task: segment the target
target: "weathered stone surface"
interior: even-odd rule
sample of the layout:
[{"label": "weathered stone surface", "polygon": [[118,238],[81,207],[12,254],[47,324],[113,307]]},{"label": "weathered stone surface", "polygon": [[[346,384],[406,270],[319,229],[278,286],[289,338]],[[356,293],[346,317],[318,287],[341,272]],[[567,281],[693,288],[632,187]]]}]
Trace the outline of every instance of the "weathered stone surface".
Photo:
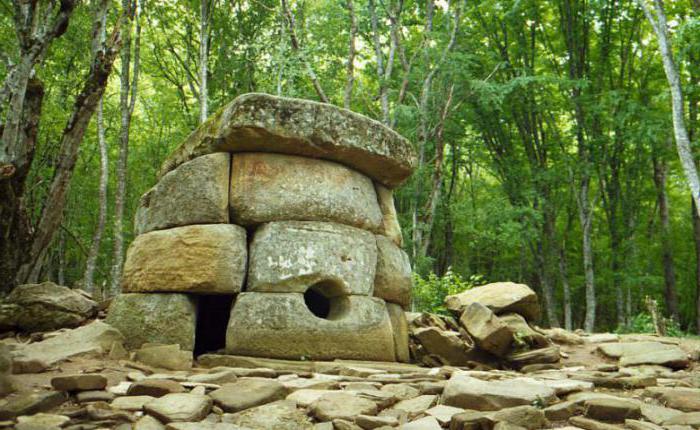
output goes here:
[{"label": "weathered stone surface", "polygon": [[100,321],[95,321],[87,325],[64,332],[48,339],[23,346],[17,350],[17,355],[23,360],[38,360],[50,365],[74,356],[83,355],[101,355],[107,353],[116,341],[120,343],[125,341],[121,333],[111,326]]},{"label": "weathered stone surface", "polygon": [[146,379],[144,380],[135,382],[128,388],[127,392],[128,396],[140,396],[161,397],[167,394],[178,393],[184,392],[186,390],[178,382],[166,379]]},{"label": "weathered stone surface", "polygon": [[96,313],[98,304],[80,292],[49,282],[39,284],[27,284],[17,286],[6,298],[7,303],[17,306],[12,317],[14,325],[22,330],[33,331],[46,331],[69,327],[76,327]]},{"label": "weathered stone surface", "polygon": [[676,387],[649,387],[645,393],[657,398],[668,407],[680,410],[686,412],[700,411],[700,388]]},{"label": "weathered stone surface", "polygon": [[12,419],[21,415],[30,415],[50,410],[62,404],[67,400],[67,396],[63,393],[54,391],[43,391],[41,392],[24,393],[16,396],[8,397],[0,400],[0,420]]},{"label": "weathered stone surface", "polygon": [[402,430],[441,430],[441,426],[439,422],[433,417],[424,417],[416,420],[403,425],[401,427]]},{"label": "weathered stone surface", "polygon": [[426,327],[413,330],[412,334],[420,343],[428,354],[436,356],[445,364],[456,366],[463,366],[468,364],[472,357],[468,348],[456,332],[446,331],[441,330],[435,327]]},{"label": "weathered stone surface", "polygon": [[641,412],[639,404],[632,401],[621,399],[604,399],[592,399],[585,402],[584,407],[585,415],[590,418],[598,420],[616,422],[623,422],[627,419],[636,419],[641,417]]},{"label": "weathered stone surface", "polygon": [[516,384],[506,380],[484,381],[458,373],[454,373],[445,387],[442,398],[442,403],[446,405],[482,411],[498,410],[504,408],[531,404],[535,402],[541,402],[544,406],[552,403],[556,398],[554,390],[543,385],[520,382]]},{"label": "weathered stone surface", "polygon": [[377,234],[376,238],[377,246],[377,265],[374,283],[374,295],[387,301],[401,305],[405,310],[409,307],[411,302],[412,274],[409,258],[405,252],[393,243],[386,237]]},{"label": "weathered stone surface", "polygon": [[477,302],[487,307],[497,314],[508,312],[514,312],[520,314],[529,320],[537,320],[540,315],[540,308],[536,293],[526,285],[509,282],[498,282],[470,289],[458,294],[447,296],[445,302],[447,309],[459,315],[472,303]]},{"label": "weathered stone surface", "polygon": [[247,252],[246,233],[243,228],[235,225],[211,224],[188,226],[150,232],[137,237],[129,248],[124,266],[122,285],[123,292],[165,292],[217,294],[231,294],[240,292],[245,275]]},{"label": "weathered stone surface", "polygon": [[0,398],[5,396],[11,393],[15,390],[14,383],[11,376],[10,376],[14,369],[14,365],[12,359],[10,349],[6,345],[0,344]]},{"label": "weathered stone surface", "polygon": [[580,345],[584,343],[584,338],[574,333],[561,328],[552,328],[544,330],[546,337],[557,344],[574,345]]},{"label": "weathered stone surface", "polygon": [[336,419],[342,419],[353,420],[356,415],[376,415],[378,410],[376,404],[369,400],[353,394],[342,392],[325,394],[309,406],[309,409],[311,414],[321,421],[330,421]]},{"label": "weathered stone surface", "polygon": [[166,426],[161,423],[156,418],[146,415],[136,421],[133,425],[132,430],[165,430]]},{"label": "weathered stone surface", "polygon": [[266,153],[245,153],[232,155],[230,195],[231,218],[234,223],[247,226],[277,221],[315,221],[339,223],[377,232],[381,231],[382,215],[373,183],[369,178],[360,173],[334,162],[290,155]]},{"label": "weathered stone surface", "polygon": [[99,374],[79,374],[75,375],[71,375],[57,376],[51,379],[51,386],[58,391],[77,391],[100,390],[104,389],[107,384],[107,379],[103,376]]},{"label": "weathered stone surface", "polygon": [[230,153],[215,153],[196,158],[179,166],[162,177],[159,182],[141,197],[135,218],[135,233],[139,235],[155,230],[197,224],[207,224],[228,223],[229,219],[228,189],[229,185]]},{"label": "weathered stone surface", "polygon": [[120,294],[113,299],[108,312],[106,322],[126,334],[125,344],[129,349],[139,348],[143,343],[179,344],[182,349],[193,351],[196,324],[195,317],[196,307],[193,296],[173,293],[167,294],[144,294],[132,293],[130,294]]},{"label": "weathered stone surface", "polygon": [[377,250],[375,237],[367,231],[334,223],[289,221],[269,223],[259,228],[255,233],[250,252],[250,263],[248,272],[247,291],[262,292],[304,292],[315,283],[317,292],[327,297],[351,294],[368,295],[372,294],[377,260]]},{"label": "weathered stone surface", "polygon": [[309,430],[314,427],[304,411],[297,409],[296,404],[291,401],[282,400],[249,409],[233,414],[224,414],[222,418],[222,422],[236,424],[246,429],[257,430],[275,429],[276,430]]},{"label": "weathered stone surface", "polygon": [[141,348],[135,352],[134,358],[138,361],[153,367],[174,370],[189,370],[192,366],[193,355],[191,351],[185,351],[180,349],[180,345],[176,344],[167,345],[157,344],[143,344]]},{"label": "weathered stone surface", "polygon": [[[156,398],[156,397],[148,395],[131,395],[127,396],[123,396],[115,398],[110,404],[111,407],[115,409],[130,411],[139,411],[143,410],[144,405],[150,402]],[[158,396],[159,397],[168,393],[166,392]]]},{"label": "weathered stone surface", "polygon": [[246,409],[275,401],[284,399],[287,395],[288,391],[283,385],[278,382],[273,380],[253,379],[244,379],[233,383],[223,385],[221,388],[209,393],[216,405],[220,407],[226,412],[238,412]]},{"label": "weathered stone surface", "polygon": [[409,345],[409,333],[408,324],[405,317],[405,314],[401,306],[393,303],[386,303],[387,310],[391,323],[393,335],[395,352],[397,361],[406,363],[410,362]]},{"label": "weathered stone surface", "polygon": [[421,395],[410,399],[403,400],[393,405],[393,409],[405,411],[409,417],[415,417],[422,414],[436,404],[438,397],[435,395]]},{"label": "weathered stone surface", "polygon": [[584,417],[578,416],[574,416],[569,419],[569,423],[578,428],[589,430],[618,430],[622,427],[619,426],[605,423],[592,419]]},{"label": "weathered stone surface", "polygon": [[112,393],[107,391],[101,390],[89,390],[87,391],[83,391],[76,393],[75,398],[78,403],[103,402],[111,402],[116,396]]},{"label": "weathered stone surface", "polygon": [[198,421],[204,419],[212,408],[212,400],[207,396],[188,393],[176,393],[174,394],[168,394],[152,401],[144,405],[144,410],[151,415],[166,423],[184,421]]},{"label": "weathered stone surface", "polygon": [[551,346],[551,347],[509,354],[506,358],[509,362],[515,366],[520,367],[528,365],[543,363],[557,363],[560,359],[560,351],[558,346]]},{"label": "weathered stone surface", "polygon": [[375,188],[381,213],[383,219],[380,234],[389,238],[396,246],[401,247],[403,246],[403,237],[394,203],[393,192],[380,184],[375,184]]},{"label": "weathered stone surface", "polygon": [[467,307],[460,317],[460,322],[479,347],[497,356],[502,357],[510,350],[513,339],[513,334],[506,324],[501,321],[490,309],[478,302],[474,302]]},{"label": "weathered stone surface", "polygon": [[272,152],[298,155],[340,162],[365,174],[383,184],[392,188],[399,185],[411,175],[416,163],[415,151],[408,141],[384,125],[358,114],[327,104],[304,100],[252,93],[240,96],[221,109],[191,134],[166,160],[160,170],[161,176],[186,161],[198,156],[215,152]]},{"label": "weathered stone surface", "polygon": [[70,421],[69,417],[63,415],[40,413],[32,416],[20,416],[17,420],[17,425],[13,428],[16,430],[58,430],[66,425]]},{"label": "weathered stone surface", "polygon": [[311,313],[305,304],[303,295],[296,293],[241,293],[232,310],[226,337],[226,350],[234,354],[296,359],[303,357],[315,359],[333,359],[340,358],[366,360],[395,361],[395,354],[391,323],[384,302],[377,298],[358,296],[335,297],[331,302],[328,318],[320,318]]},{"label": "weathered stone surface", "polygon": [[547,420],[543,411],[530,405],[524,405],[515,407],[503,409],[494,413],[490,414],[493,420],[497,422],[512,424],[528,430],[534,430],[546,428],[550,425]]},{"label": "weathered stone surface", "polygon": [[690,363],[688,356],[683,350],[677,347],[672,347],[643,353],[631,354],[626,354],[621,357],[619,361],[620,366],[656,365],[662,365],[677,369],[686,368]]},{"label": "weathered stone surface", "polygon": [[671,418],[664,422],[664,426],[671,426],[676,425],[685,426],[689,426],[696,429],[700,427],[700,412],[692,412],[688,413],[681,414]]},{"label": "weathered stone surface", "polygon": [[498,317],[510,330],[513,334],[514,338],[518,339],[521,347],[525,347],[531,349],[547,348],[553,345],[545,335],[529,325],[525,318],[518,314],[514,313],[503,313]]}]

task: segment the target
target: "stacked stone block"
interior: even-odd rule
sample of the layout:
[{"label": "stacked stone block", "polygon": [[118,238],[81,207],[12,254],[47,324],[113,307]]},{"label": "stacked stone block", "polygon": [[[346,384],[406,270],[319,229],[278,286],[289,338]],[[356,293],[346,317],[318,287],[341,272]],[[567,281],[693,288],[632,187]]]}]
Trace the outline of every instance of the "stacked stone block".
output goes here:
[{"label": "stacked stone block", "polygon": [[134,224],[138,235],[127,252],[121,295],[114,299],[107,320],[124,332],[133,348],[145,342],[178,343],[185,349],[194,349],[197,319],[208,309],[196,305],[199,295],[235,295],[226,333],[226,353],[292,359],[354,359],[396,361],[408,361],[408,331],[403,310],[410,304],[411,270],[407,255],[401,249],[402,240],[391,189],[401,184],[412,172],[416,158],[408,141],[377,122],[331,105],[259,94],[247,94],[236,99],[198,128],[166,161],[158,183],[142,197]]}]

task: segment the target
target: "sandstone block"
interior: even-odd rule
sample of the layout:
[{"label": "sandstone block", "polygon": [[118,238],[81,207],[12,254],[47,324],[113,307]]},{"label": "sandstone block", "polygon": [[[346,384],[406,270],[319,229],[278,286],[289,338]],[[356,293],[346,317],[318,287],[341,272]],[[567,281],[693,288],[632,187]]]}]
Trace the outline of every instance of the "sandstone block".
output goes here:
[{"label": "sandstone block", "polygon": [[497,314],[508,312],[513,312],[518,313],[529,320],[537,320],[540,315],[540,308],[536,293],[526,285],[509,282],[498,282],[470,289],[458,294],[447,296],[445,300],[445,304],[448,310],[458,315],[462,313],[471,303],[477,302],[487,307]]},{"label": "sandstone block", "polygon": [[122,282],[122,292],[179,292],[214,294],[231,294],[240,292],[245,274],[247,252],[246,233],[243,228],[235,225],[210,224],[179,227],[165,230],[155,231],[138,236],[131,245],[127,253]]},{"label": "sandstone block", "polygon": [[383,301],[372,297],[356,296],[337,297],[330,300],[328,313],[325,318],[314,315],[304,302],[304,295],[297,293],[241,293],[232,310],[226,337],[226,348],[229,353],[244,355],[297,359],[303,357],[322,360],[340,358],[366,360],[395,361],[395,354],[391,323]]},{"label": "sandstone block", "polygon": [[106,322],[125,334],[125,345],[131,349],[139,348],[143,343],[179,344],[182,349],[191,351],[194,349],[195,331],[196,324],[195,317],[196,307],[193,297],[183,294],[142,294],[133,293],[119,295],[113,299],[108,312]]},{"label": "sandstone block", "polygon": [[393,243],[399,247],[403,247],[403,238],[394,202],[393,191],[379,184],[375,184],[375,189],[380,208],[382,215],[382,219],[381,234],[389,238]]},{"label": "sandstone block", "polygon": [[410,362],[409,345],[409,330],[407,321],[403,309],[397,304],[387,302],[386,305],[389,316],[391,322],[394,341],[394,346],[396,353],[396,361],[407,363]]},{"label": "sandstone block", "polygon": [[479,347],[502,358],[509,350],[513,341],[513,334],[505,323],[502,322],[492,311],[482,304],[475,302],[468,306],[460,318],[460,322]]},{"label": "sandstone block", "polygon": [[160,229],[197,224],[205,224],[228,223],[228,192],[230,161],[230,153],[215,153],[196,158],[181,165],[163,176],[158,183],[141,197],[135,219],[135,233],[141,234]]},{"label": "sandstone block", "polygon": [[530,405],[534,402],[539,402],[546,406],[556,400],[555,391],[551,388],[538,384],[530,384],[523,382],[514,383],[507,380],[484,381],[459,373],[454,373],[446,385],[442,397],[442,403],[449,406],[485,411],[490,411],[524,405]]},{"label": "sandstone block", "polygon": [[317,292],[327,297],[350,294],[363,295],[371,295],[376,269],[377,252],[375,237],[371,233],[356,228],[333,223],[291,221],[270,223],[261,227],[256,231],[251,247],[247,286],[247,291],[262,292],[305,292],[307,288],[314,285]]},{"label": "sandstone block", "polygon": [[82,292],[49,282],[38,284],[28,284],[20,285],[13,290],[6,299],[8,303],[16,306],[13,317],[13,323],[21,329],[29,331],[46,331],[77,326],[91,317],[97,312],[97,303],[85,296]]},{"label": "sandstone block", "polygon": [[161,176],[188,160],[206,154],[217,152],[272,152],[298,155],[340,162],[363,173],[389,187],[398,186],[409,177],[416,165],[416,152],[407,140],[378,122],[358,114],[327,104],[304,100],[252,93],[240,96],[221,109],[193,132],[165,161],[160,172]]},{"label": "sandstone block", "polygon": [[377,267],[374,282],[374,295],[387,301],[401,305],[406,310],[409,306],[411,301],[412,273],[408,255],[386,237],[378,235],[376,236],[377,246]]},{"label": "sandstone block", "polygon": [[377,232],[381,231],[382,215],[372,181],[364,175],[337,163],[310,158],[280,154],[258,153],[246,153],[232,155],[230,201],[232,222],[241,225],[255,225],[268,222],[293,220],[302,221],[319,221],[340,223]]}]

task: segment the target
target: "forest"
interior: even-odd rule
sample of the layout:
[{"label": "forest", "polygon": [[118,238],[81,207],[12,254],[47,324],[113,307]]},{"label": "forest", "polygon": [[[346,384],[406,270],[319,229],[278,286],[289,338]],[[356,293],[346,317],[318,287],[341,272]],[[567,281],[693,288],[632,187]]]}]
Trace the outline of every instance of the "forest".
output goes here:
[{"label": "forest", "polygon": [[445,295],[475,285],[506,280],[528,284],[538,292],[545,311],[541,325],[590,330],[631,330],[648,320],[648,300],[656,300],[671,326],[680,332],[700,333],[700,184],[698,180],[700,83],[700,0],[622,0],[121,0],[3,0],[0,4],[0,134],[0,288],[5,294],[18,284],[49,280],[107,297],[118,293],[125,251],[134,236],[133,219],[139,196],[153,185],[162,161],[195,127],[238,95],[254,92],[315,100],[340,106],[376,119],[408,138],[418,150],[418,170],[396,194],[396,204],[415,275],[413,308],[439,311]]}]

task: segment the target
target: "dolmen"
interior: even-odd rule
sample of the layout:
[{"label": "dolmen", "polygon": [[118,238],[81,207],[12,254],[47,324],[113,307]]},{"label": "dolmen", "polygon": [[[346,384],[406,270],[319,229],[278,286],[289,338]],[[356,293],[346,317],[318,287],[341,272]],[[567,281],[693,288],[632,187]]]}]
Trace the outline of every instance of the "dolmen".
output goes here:
[{"label": "dolmen", "polygon": [[128,347],[137,348],[144,344],[179,344],[184,350],[289,359],[408,361],[408,326],[403,312],[410,305],[412,277],[408,255],[401,249],[402,237],[391,191],[405,182],[415,168],[416,155],[409,141],[378,122],[345,109],[318,102],[253,93],[237,97],[194,131],[165,161],[156,184],[141,197],[135,219],[136,237],[127,252],[120,293],[111,304],[107,321],[126,335]]}]

